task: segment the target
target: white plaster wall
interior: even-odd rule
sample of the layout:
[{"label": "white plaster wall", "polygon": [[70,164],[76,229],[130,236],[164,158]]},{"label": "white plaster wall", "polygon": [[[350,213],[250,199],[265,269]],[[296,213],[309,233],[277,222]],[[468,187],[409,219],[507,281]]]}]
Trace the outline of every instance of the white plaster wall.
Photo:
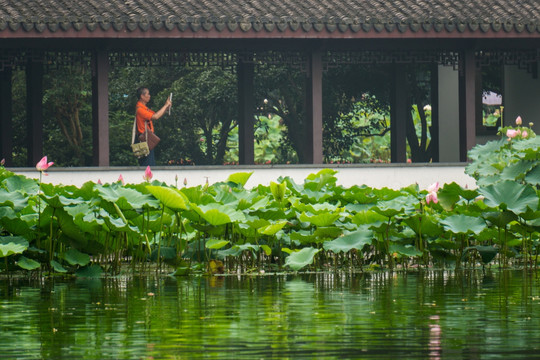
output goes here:
[{"label": "white plaster wall", "polygon": [[521,70],[516,66],[505,66],[504,77],[504,92],[503,97],[505,126],[514,125],[517,116],[521,116],[523,120],[524,125],[530,122],[534,123],[533,129],[536,134],[540,134],[540,79],[533,79],[532,75],[525,70]]},{"label": "white plaster wall", "polygon": [[[416,183],[424,190],[435,181],[441,184],[455,182],[464,187],[476,188],[476,181],[464,173],[465,164],[386,164],[381,166],[375,165],[367,165],[336,167],[331,167],[337,171],[337,184],[349,187],[356,185],[365,185],[375,188],[381,188],[385,187],[397,189]],[[276,182],[280,176],[289,176],[298,184],[303,184],[306,177],[311,174],[317,173],[323,167],[298,165],[294,166],[266,166],[206,167],[202,166],[192,167],[157,167],[153,169],[153,179],[172,185],[182,186],[185,178],[188,187],[200,185],[204,185],[207,179],[210,184],[222,181],[226,181],[229,175],[238,172],[254,172],[244,187],[252,188],[260,184],[269,185],[271,181]],[[105,168],[56,168],[52,167],[41,180],[46,183],[80,186],[89,181],[107,183],[116,182],[121,174],[126,183],[143,183],[144,168],[131,167]],[[39,173],[33,168],[11,168],[10,171],[32,178],[39,178]]]},{"label": "white plaster wall", "polygon": [[443,163],[446,162],[459,162],[459,83],[458,72],[451,67],[447,66],[439,66],[439,144],[439,161]]}]

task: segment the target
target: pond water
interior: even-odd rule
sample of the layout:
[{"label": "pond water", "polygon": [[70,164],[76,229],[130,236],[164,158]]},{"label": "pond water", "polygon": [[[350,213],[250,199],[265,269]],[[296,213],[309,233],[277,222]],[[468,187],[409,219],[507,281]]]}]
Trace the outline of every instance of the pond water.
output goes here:
[{"label": "pond water", "polygon": [[247,359],[390,359],[523,359],[540,358],[540,274],[526,274],[521,271],[474,271],[468,272],[426,271],[413,273],[323,274],[173,278],[169,277],[133,277],[98,279],[54,280],[0,280],[0,358],[27,359],[192,359],[202,358]]}]

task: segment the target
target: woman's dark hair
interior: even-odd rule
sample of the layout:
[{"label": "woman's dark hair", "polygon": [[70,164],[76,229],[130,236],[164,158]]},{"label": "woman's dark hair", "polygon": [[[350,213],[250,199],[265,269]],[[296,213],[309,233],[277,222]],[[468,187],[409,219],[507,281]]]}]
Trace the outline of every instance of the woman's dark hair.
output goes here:
[{"label": "woman's dark hair", "polygon": [[149,89],[145,87],[139,87],[136,91],[137,100],[140,100],[141,96]]}]

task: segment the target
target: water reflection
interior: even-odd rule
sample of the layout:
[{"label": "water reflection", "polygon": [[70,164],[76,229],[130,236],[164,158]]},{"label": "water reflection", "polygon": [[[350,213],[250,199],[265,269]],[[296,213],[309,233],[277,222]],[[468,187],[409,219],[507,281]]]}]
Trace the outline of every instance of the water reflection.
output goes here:
[{"label": "water reflection", "polygon": [[316,358],[385,358],[400,357],[408,359],[534,358],[540,351],[536,341],[540,318],[540,294],[538,277],[518,271],[482,272],[425,271],[412,273],[322,274],[172,278],[136,277],[61,281],[52,279],[0,281],[0,317],[2,356],[24,359],[44,358],[131,359],[171,358],[178,359],[207,358],[259,359]]}]

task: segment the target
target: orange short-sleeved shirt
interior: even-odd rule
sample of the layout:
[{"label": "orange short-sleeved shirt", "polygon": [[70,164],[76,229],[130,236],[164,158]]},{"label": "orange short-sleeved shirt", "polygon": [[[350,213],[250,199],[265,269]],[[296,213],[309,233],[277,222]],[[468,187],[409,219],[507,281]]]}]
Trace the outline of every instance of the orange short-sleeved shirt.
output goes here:
[{"label": "orange short-sleeved shirt", "polygon": [[155,112],[142,103],[143,102],[138,101],[136,107],[136,115],[137,129],[139,133],[145,133],[145,120],[147,123],[148,128],[151,132],[155,132],[154,131],[153,123],[151,119],[152,116]]}]

